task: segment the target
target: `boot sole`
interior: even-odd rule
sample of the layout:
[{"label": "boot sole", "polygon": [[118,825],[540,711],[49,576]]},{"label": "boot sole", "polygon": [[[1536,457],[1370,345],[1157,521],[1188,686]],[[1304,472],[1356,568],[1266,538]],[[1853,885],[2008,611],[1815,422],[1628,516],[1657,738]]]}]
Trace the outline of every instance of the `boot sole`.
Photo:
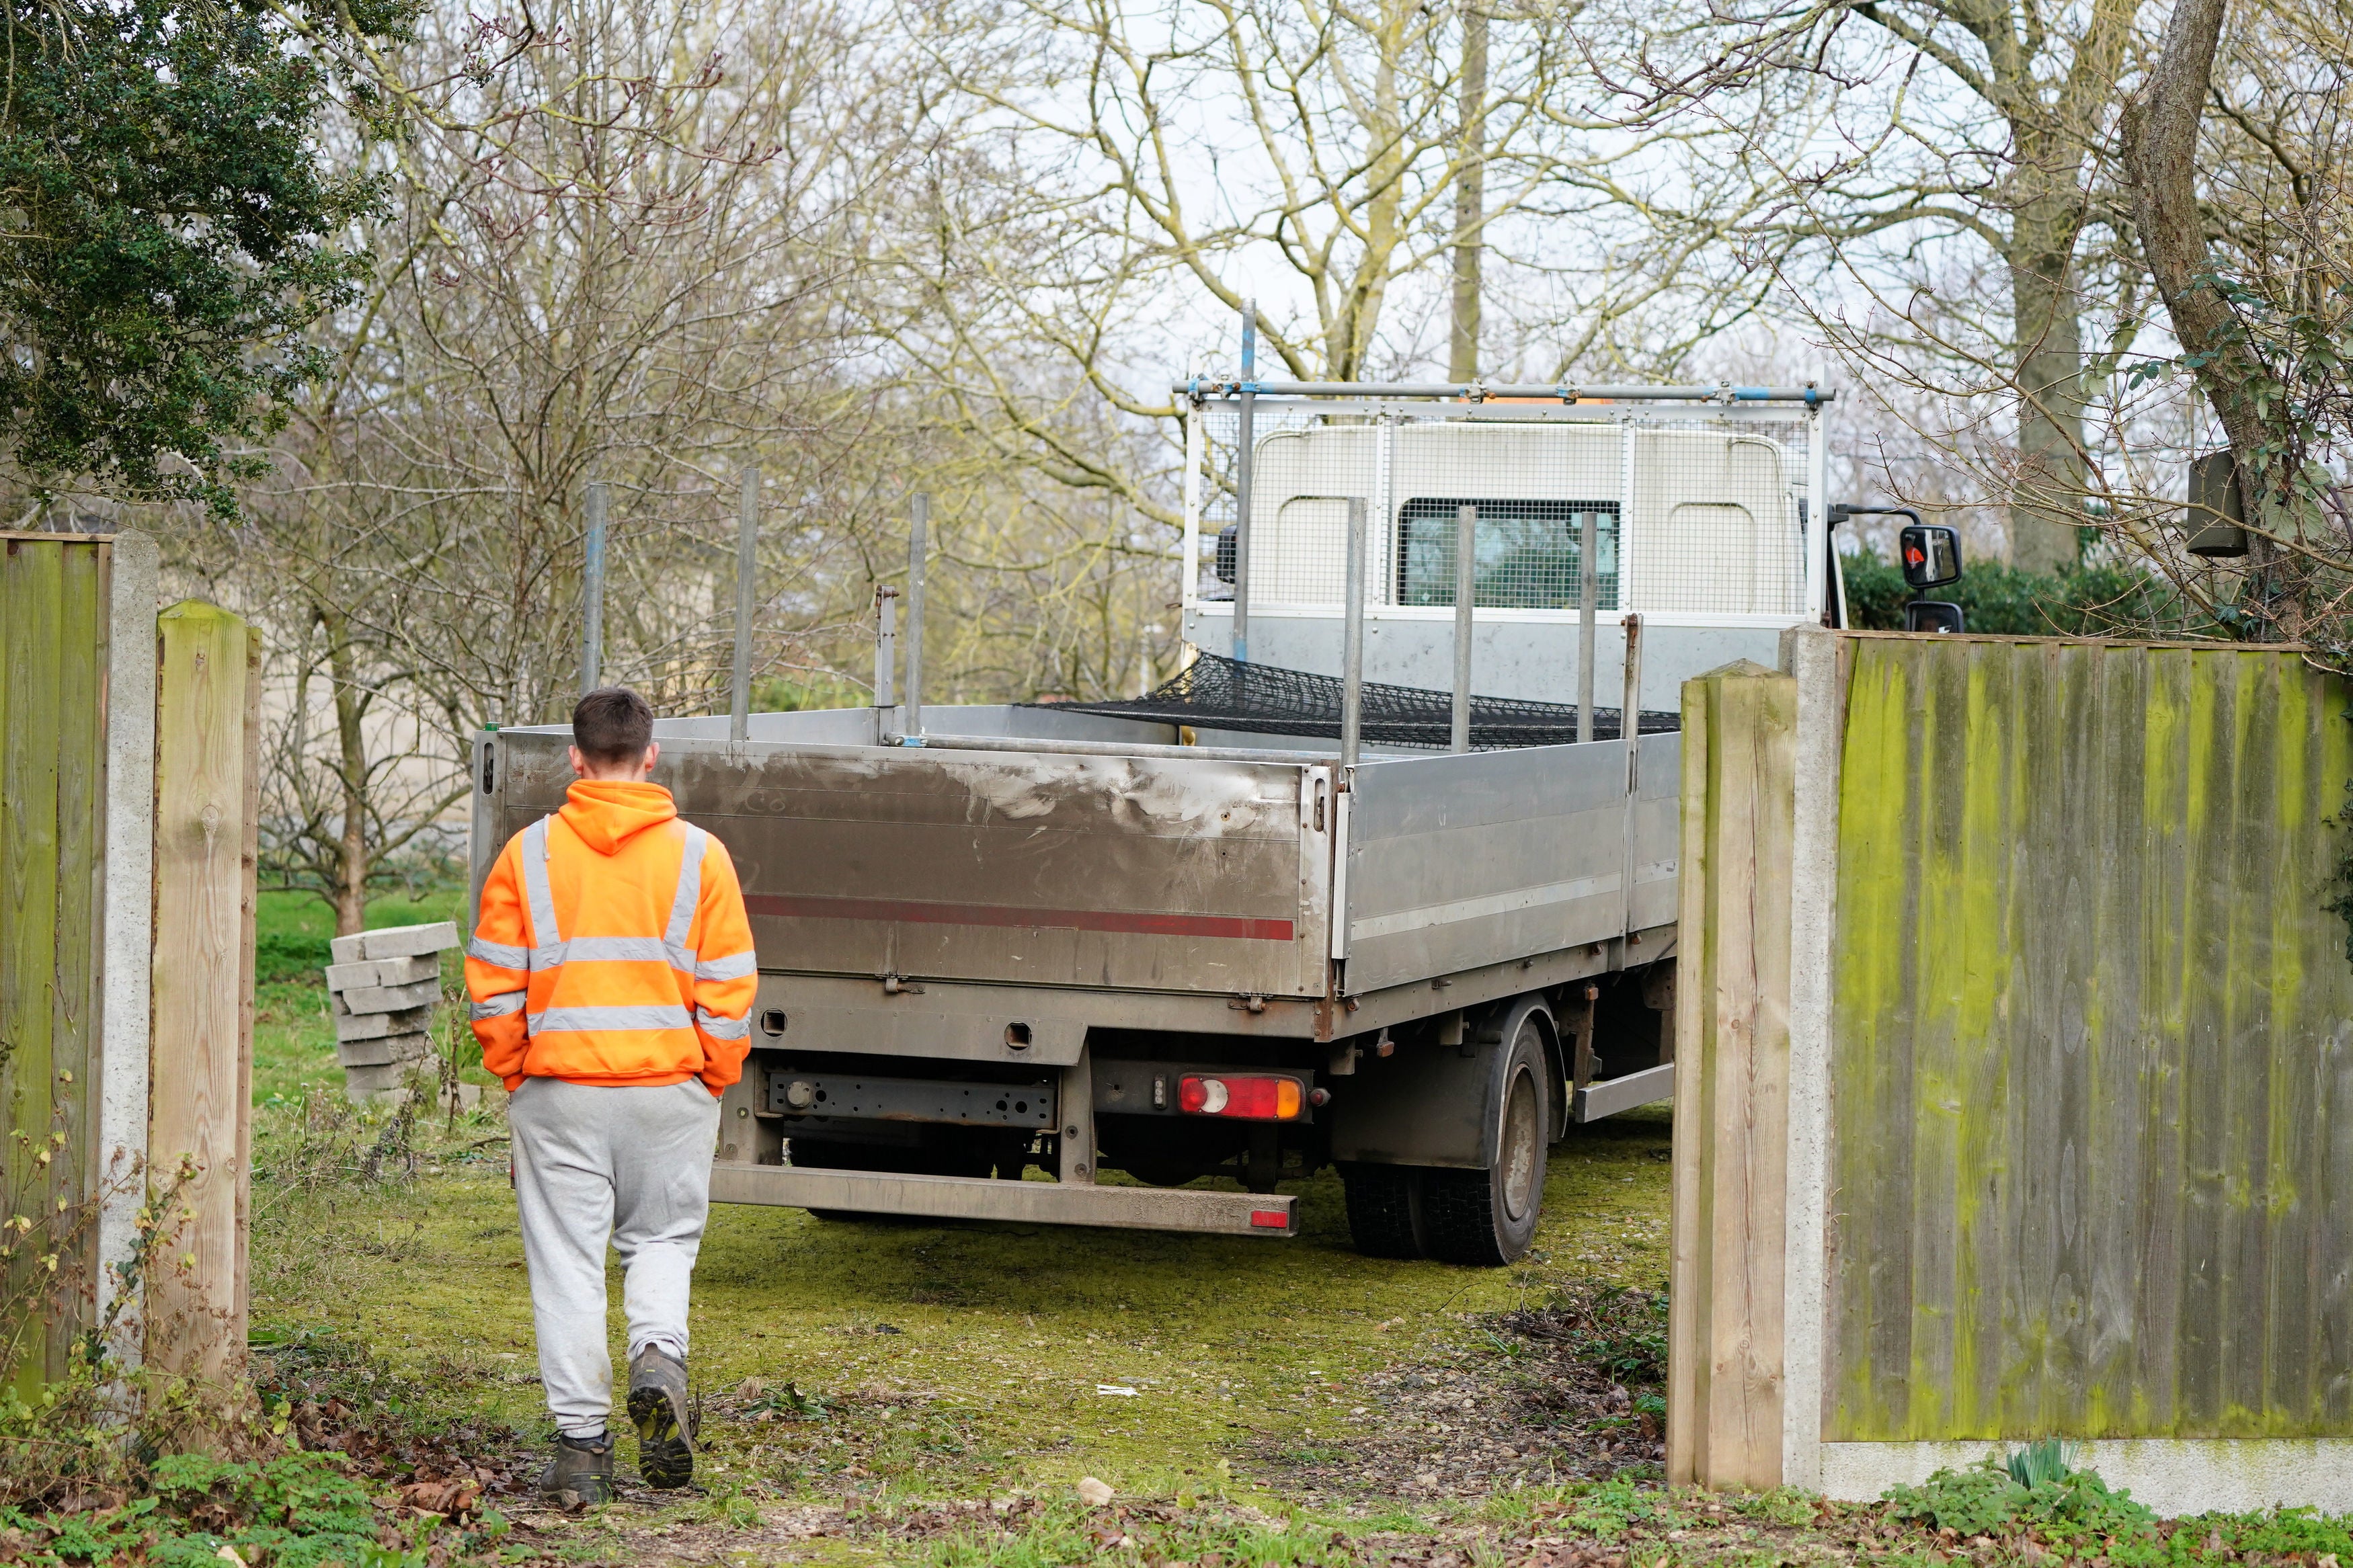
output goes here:
[{"label": "boot sole", "polygon": [[692,1471],[692,1453],[680,1428],[677,1415],[669,1398],[659,1389],[643,1387],[631,1390],[628,1402],[629,1415],[639,1439],[639,1471],[646,1483],[656,1489],[675,1489],[689,1485]]}]

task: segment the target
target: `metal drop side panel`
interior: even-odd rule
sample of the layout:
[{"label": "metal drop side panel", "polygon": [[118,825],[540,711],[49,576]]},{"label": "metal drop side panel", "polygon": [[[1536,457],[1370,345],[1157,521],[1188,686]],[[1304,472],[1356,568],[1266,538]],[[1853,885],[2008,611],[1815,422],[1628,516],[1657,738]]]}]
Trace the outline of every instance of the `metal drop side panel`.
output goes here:
[{"label": "metal drop side panel", "polygon": [[1681,733],[1641,737],[1630,845],[1630,887],[1626,925],[1628,931],[1646,931],[1678,920],[1679,850],[1681,822]]},{"label": "metal drop side panel", "polygon": [[[1286,763],[861,747],[737,744],[666,738],[656,781],[671,788],[683,815],[720,837],[739,868],[762,968],[769,971],[1319,997],[1326,985],[1329,770]],[[570,779],[561,735],[500,734],[496,802],[487,825],[490,850],[561,801]]]},{"label": "metal drop side panel", "polygon": [[1627,746],[1612,742],[1366,763],[1356,769],[1350,791],[1345,883],[1346,990],[1358,994],[1594,942],[1672,919],[1677,821],[1671,800],[1679,771],[1679,736],[1643,737],[1637,805],[1630,824]]}]

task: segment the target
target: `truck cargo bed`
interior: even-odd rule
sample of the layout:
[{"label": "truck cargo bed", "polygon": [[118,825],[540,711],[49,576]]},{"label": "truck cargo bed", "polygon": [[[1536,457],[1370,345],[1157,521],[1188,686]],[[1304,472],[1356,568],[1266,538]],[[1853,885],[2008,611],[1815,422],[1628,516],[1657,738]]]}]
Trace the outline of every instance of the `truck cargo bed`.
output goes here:
[{"label": "truck cargo bed", "polygon": [[[1507,1034],[1542,1019],[1549,1129],[1663,1096],[1672,1085],[1671,1044],[1654,1029],[1630,1052],[1596,1053],[1598,981],[1649,996],[1627,973],[1672,974],[1678,734],[1451,754],[1374,749],[1350,769],[1318,738],[1224,731],[1215,747],[1188,746],[1176,726],[1031,708],[932,709],[919,742],[894,735],[896,715],[871,710],[753,716],[748,741],[727,741],[723,720],[662,721],[656,780],[733,854],[744,888],[761,972],[747,1073],[724,1099],[713,1197],[818,1209],[1291,1236],[1296,1200],[1273,1185],[1329,1161],[1433,1175],[1492,1167],[1500,1128],[1487,1080],[1512,1054]],[[565,798],[568,730],[543,727],[484,733],[477,742],[475,887],[504,841]],[[1208,1102],[1175,1104],[1177,1088],[1210,1079],[1289,1088],[1282,1126],[1222,1121]],[[1098,1187],[1097,1162],[1144,1184]]]},{"label": "truck cargo bed", "polygon": [[[705,737],[711,721],[664,721],[657,780],[670,788],[683,814],[727,844],[740,871],[763,973],[892,981],[1311,1001],[1366,994],[1604,942],[1672,921],[1679,734],[1642,735],[1635,768],[1620,741],[1463,753],[1368,755],[1347,779],[1293,736],[1266,736],[1267,763],[1171,754],[1160,726],[1010,708],[937,710],[923,744],[844,743],[845,721],[871,713],[758,715],[748,742]],[[476,885],[499,845],[564,799],[569,732],[548,726],[489,733],[480,741]],[[958,724],[978,739],[1034,744],[1038,750],[960,750]],[[1147,755],[1092,754],[1125,738]],[[1058,739],[1092,745],[1085,754],[1052,750]]]}]

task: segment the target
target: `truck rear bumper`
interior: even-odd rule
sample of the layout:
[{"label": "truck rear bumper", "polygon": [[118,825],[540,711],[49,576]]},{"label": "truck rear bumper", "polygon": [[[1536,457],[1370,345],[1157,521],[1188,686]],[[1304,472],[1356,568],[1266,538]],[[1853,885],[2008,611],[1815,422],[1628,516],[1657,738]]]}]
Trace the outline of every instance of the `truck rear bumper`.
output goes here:
[{"label": "truck rear bumper", "polygon": [[906,1215],[1168,1230],[1282,1237],[1297,1234],[1296,1198],[1237,1193],[795,1168],[721,1161],[714,1163],[711,1189],[712,1201]]}]

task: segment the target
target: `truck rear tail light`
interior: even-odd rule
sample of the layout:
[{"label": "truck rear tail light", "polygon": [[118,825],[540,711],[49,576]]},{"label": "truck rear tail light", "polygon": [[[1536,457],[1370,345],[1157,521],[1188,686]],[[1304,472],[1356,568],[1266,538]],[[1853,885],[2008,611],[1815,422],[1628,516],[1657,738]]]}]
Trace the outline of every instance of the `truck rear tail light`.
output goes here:
[{"label": "truck rear tail light", "polygon": [[1184,1113],[1269,1121],[1294,1120],[1301,1115],[1306,1100],[1299,1080],[1289,1077],[1243,1074],[1203,1075],[1187,1074],[1179,1079],[1177,1107]]}]

